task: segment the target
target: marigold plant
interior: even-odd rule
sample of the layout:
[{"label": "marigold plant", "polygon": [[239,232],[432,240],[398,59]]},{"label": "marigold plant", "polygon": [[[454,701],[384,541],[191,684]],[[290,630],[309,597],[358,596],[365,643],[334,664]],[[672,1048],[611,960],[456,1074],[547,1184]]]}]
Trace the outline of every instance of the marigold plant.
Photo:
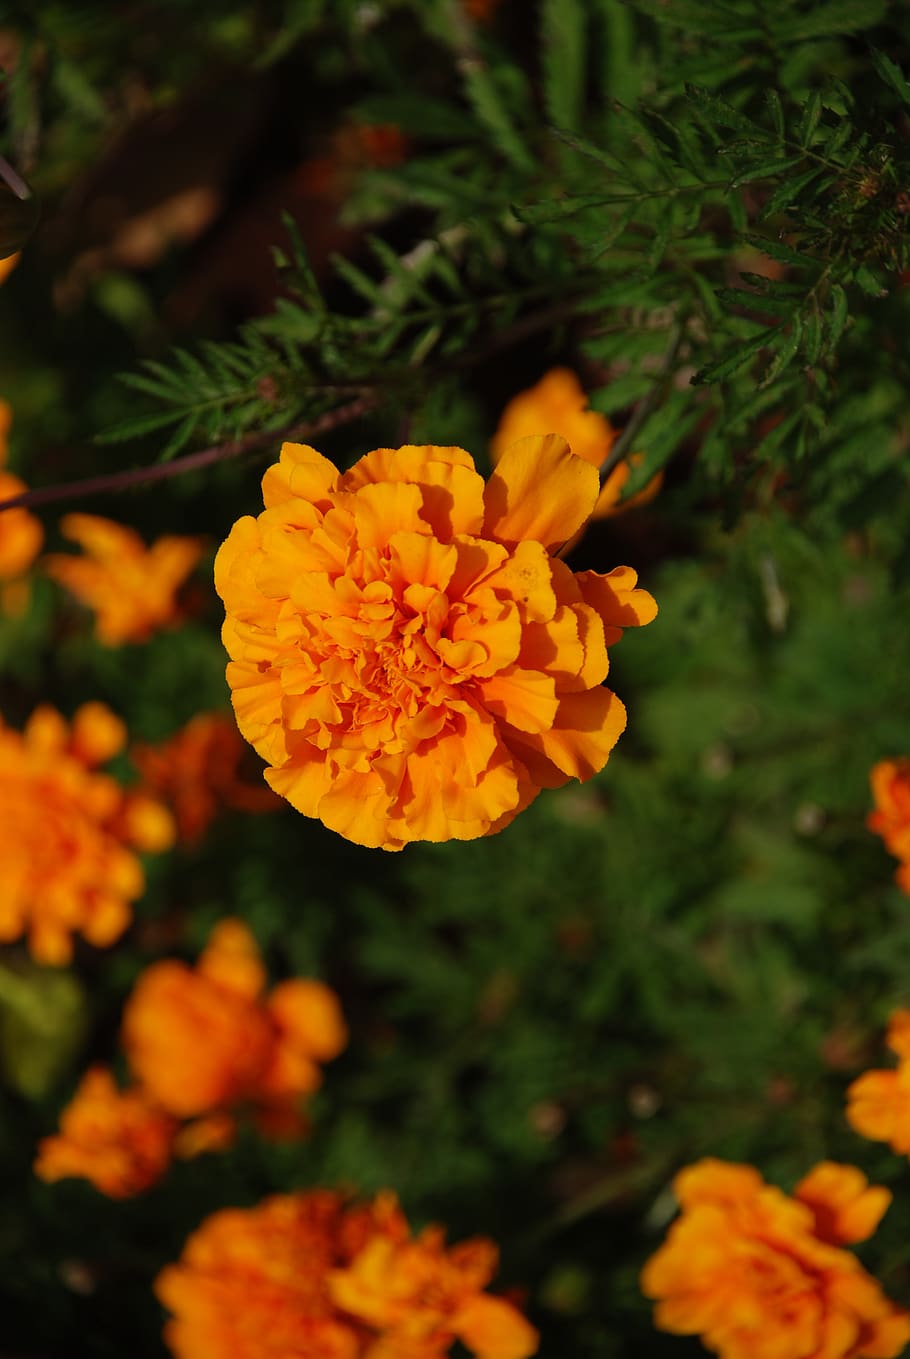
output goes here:
[{"label": "marigold plant", "polygon": [[82,557],[66,553],[50,554],[43,560],[47,573],[95,613],[96,638],[107,647],[147,640],[154,632],[178,620],[177,592],[201,557],[202,545],[197,538],[166,535],[147,548],[135,530],[99,516],[76,513],[64,516],[60,526],[64,535],[84,548]]},{"label": "marigold plant", "polygon": [[878,762],[869,773],[875,808],[867,817],[867,827],[882,837],[887,849],[901,861],[895,875],[898,885],[910,895],[910,757]]},{"label": "marigold plant", "polygon": [[240,729],[266,761],[268,783],[299,810],[362,845],[395,850],[414,840],[470,839],[501,830],[545,788],[590,777],[603,767],[626,722],[623,703],[602,684],[608,669],[607,649],[627,626],[650,622],[657,608],[629,568],[574,574],[555,554],[589,517],[598,495],[597,469],[572,453],[564,439],[554,436],[520,441],[509,449],[486,485],[464,449],[421,446],[374,450],[343,475],[313,448],[288,443],[263,480],[264,514],[239,520],[216,557],[216,586],[227,607],[223,638],[231,659],[227,672]]},{"label": "marigold plant", "polygon": [[88,1070],[61,1118],[59,1133],[41,1140],[34,1166],[35,1173],[48,1183],[71,1177],[88,1179],[101,1193],[115,1199],[128,1198],[143,1191],[159,1180],[171,1162],[177,1122],[139,1088],[119,1090],[110,1071],[98,1066]]},{"label": "marigold plant", "polygon": [[253,936],[239,920],[219,921],[194,969],[174,959],[154,963],[140,977],[125,1006],[121,1041],[134,1079],[170,1114],[184,1120],[219,1113],[218,1127],[227,1130],[223,1111],[240,1104],[251,1104],[262,1127],[276,1134],[300,1132],[304,1126],[298,1111],[299,1100],[321,1084],[320,1063],[333,1059],[346,1046],[347,1034],[337,999],[331,989],[317,981],[297,978],[280,983],[265,996],[265,971]]},{"label": "marigold plant", "polygon": [[864,1239],[875,1229],[891,1198],[887,1191],[869,1188],[859,1170],[823,1162],[797,1187],[792,1198],[764,1181],[753,1167],[706,1159],[679,1172],[673,1186],[682,1210],[665,1243],[647,1263],[640,1278],[644,1293],[656,1300],[655,1323],[660,1330],[700,1337],[707,1348],[728,1359],[890,1359],[900,1354],[910,1337],[910,1314],[894,1305],[843,1243]]},{"label": "marigold plant", "polygon": [[123,723],[101,703],[88,703],[78,709],[70,726],[51,706],[37,707],[22,732],[0,725],[0,942],[27,936],[32,955],[40,962],[63,965],[72,955],[72,935],[78,932],[96,946],[112,944],[129,924],[131,903],[141,896],[146,880],[135,850],[162,851],[173,843],[174,827],[166,808],[145,794],[128,790],[98,768],[125,746],[126,733]]},{"label": "marigold plant", "polygon": [[[559,367],[549,371],[532,387],[517,394],[505,407],[490,447],[492,461],[496,464],[511,444],[525,437],[557,433],[566,439],[574,452],[599,469],[607,457],[618,434],[606,417],[588,408],[587,397],[576,374],[570,369]],[[627,499],[620,498],[634,468],[642,463],[642,454],[633,454],[627,459],[622,459],[608,475],[598,497],[592,516],[596,519],[605,518],[651,501],[659,492],[663,479],[662,472],[655,475],[642,490]]]},{"label": "marigold plant", "polygon": [[285,1359],[292,1354],[331,1359],[436,1359],[449,1353],[456,1338],[480,1359],[524,1359],[537,1351],[537,1334],[513,1304],[483,1292],[495,1270],[497,1253],[492,1243],[481,1238],[446,1250],[440,1228],[430,1228],[414,1239],[393,1193],[382,1193],[370,1204],[347,1205],[337,1192],[316,1190],[272,1198],[249,1210],[227,1209],[212,1215],[191,1236],[178,1263],[164,1269],[155,1284],[158,1297],[173,1316],[165,1328],[165,1339],[176,1359],[232,1359],[242,1353],[246,1359]]},{"label": "marigold plant", "polygon": [[220,713],[200,713],[161,745],[139,744],[132,747],[130,754],[142,777],[144,787],[167,804],[174,814],[180,839],[190,845],[199,843],[221,806],[252,813],[272,810],[283,805],[269,789],[246,781],[240,776],[240,764],[250,748],[243,743],[234,723]]},{"label": "marigold plant", "polygon": [[891,1015],[887,1033],[887,1044],[898,1057],[897,1068],[867,1071],[852,1082],[847,1092],[847,1119],[855,1131],[870,1139],[887,1142],[897,1154],[910,1155],[910,1011],[902,1009]]}]

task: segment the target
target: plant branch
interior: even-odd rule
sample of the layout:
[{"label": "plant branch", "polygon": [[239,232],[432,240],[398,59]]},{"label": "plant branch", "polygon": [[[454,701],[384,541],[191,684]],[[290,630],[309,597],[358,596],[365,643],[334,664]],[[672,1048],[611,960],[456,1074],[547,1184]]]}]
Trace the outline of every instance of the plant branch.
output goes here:
[{"label": "plant branch", "polygon": [[18,507],[27,507],[57,502],[90,495],[114,493],[147,483],[168,479],[264,448],[279,440],[306,438],[329,431],[357,420],[378,405],[379,396],[370,391],[343,406],[327,412],[311,421],[293,425],[281,430],[260,431],[177,458],[169,462],[34,489],[0,502],[0,512]]}]

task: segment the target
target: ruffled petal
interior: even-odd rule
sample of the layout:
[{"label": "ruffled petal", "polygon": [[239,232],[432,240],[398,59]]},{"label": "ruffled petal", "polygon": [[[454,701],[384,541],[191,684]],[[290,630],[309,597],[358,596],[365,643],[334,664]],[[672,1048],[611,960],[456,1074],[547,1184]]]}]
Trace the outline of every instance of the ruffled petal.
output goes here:
[{"label": "ruffled petal", "polygon": [[554,434],[522,439],[506,450],[488,481],[484,499],[485,504],[484,535],[505,542],[534,540],[552,552],[573,536],[592,514],[599,490],[597,469],[572,453],[564,438]]}]

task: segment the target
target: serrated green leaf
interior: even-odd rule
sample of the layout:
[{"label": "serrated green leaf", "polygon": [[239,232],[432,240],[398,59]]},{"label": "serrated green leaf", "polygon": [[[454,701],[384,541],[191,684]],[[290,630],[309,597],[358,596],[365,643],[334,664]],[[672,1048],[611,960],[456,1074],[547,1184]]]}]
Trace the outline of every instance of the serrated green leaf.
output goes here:
[{"label": "serrated green leaf", "polygon": [[535,165],[529,148],[517,131],[504,97],[490,68],[480,59],[471,57],[462,61],[460,69],[465,93],[476,114],[489,133],[493,143],[507,161],[524,172],[533,172]]},{"label": "serrated green leaf", "polygon": [[838,284],[832,284],[830,291],[831,310],[826,318],[828,329],[828,343],[832,349],[836,347],[844,330],[849,317],[849,306],[847,296],[843,287]]},{"label": "serrated green leaf", "polygon": [[686,84],[686,95],[697,110],[707,117],[709,121],[741,133],[751,139],[756,137],[758,146],[767,143],[768,135],[761,127],[726,101],[699,86]]},{"label": "serrated green leaf", "polygon": [[759,387],[764,389],[772,385],[785,370],[795,357],[799,349],[802,337],[802,322],[800,316],[797,314],[792,317],[789,333],[785,335],[771,362],[759,382]]},{"label": "serrated green leaf", "polygon": [[898,96],[904,104],[910,107],[910,84],[901,68],[885,54],[873,46],[870,50],[873,65],[878,75]]},{"label": "serrated green leaf", "polygon": [[572,130],[580,126],[584,94],[586,56],[587,10],[580,0],[542,0],[540,16],[541,63],[545,108],[550,121],[560,127]]},{"label": "serrated green leaf", "polygon": [[691,379],[692,385],[709,385],[723,380],[739,370],[763,348],[767,346],[783,330],[783,323],[765,329],[747,341],[733,352],[699,370]]},{"label": "serrated green leaf", "polygon": [[782,41],[792,42],[803,41],[846,33],[859,32],[882,21],[887,11],[887,0],[829,0],[825,3],[815,0],[808,11],[784,20],[781,26]]},{"label": "serrated green leaf", "polygon": [[800,154],[784,158],[778,158],[764,162],[760,162],[747,168],[735,176],[730,183],[730,188],[737,188],[744,184],[774,177],[802,162],[804,156]]},{"label": "serrated green leaf", "polygon": [[785,182],[773,193],[764,206],[759,219],[764,221],[791,205],[796,198],[811,184],[821,176],[828,173],[825,168],[816,166]]},{"label": "serrated green leaf", "polygon": [[813,91],[808,100],[798,127],[796,135],[800,145],[809,146],[821,115],[822,107],[822,99],[819,91]]},{"label": "serrated green leaf", "polygon": [[783,108],[779,93],[771,86],[765,92],[765,101],[778,137],[783,139],[786,125]]}]

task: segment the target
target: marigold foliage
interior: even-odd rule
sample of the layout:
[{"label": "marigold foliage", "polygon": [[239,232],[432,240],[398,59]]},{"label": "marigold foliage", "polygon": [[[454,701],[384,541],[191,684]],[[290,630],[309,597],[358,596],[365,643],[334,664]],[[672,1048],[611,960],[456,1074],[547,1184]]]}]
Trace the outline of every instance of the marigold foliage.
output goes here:
[{"label": "marigold foliage", "polygon": [[22,732],[0,726],[0,940],[11,941],[27,935],[31,952],[39,962],[65,964],[72,954],[72,934],[80,933],[95,946],[107,946],[120,936],[130,921],[131,904],[143,894],[145,879],[136,851],[161,851],[173,844],[174,830],[170,815],[161,804],[144,794],[128,790],[97,768],[124,747],[127,732],[118,718],[101,703],[87,703],[78,709],[70,725],[49,705],[36,708]]},{"label": "marigold foliage", "polygon": [[[492,460],[496,464],[510,444],[526,437],[557,433],[568,442],[573,452],[600,469],[618,435],[606,417],[588,408],[587,397],[576,374],[571,369],[555,368],[546,373],[537,384],[515,396],[504,409],[490,447]],[[620,499],[634,467],[641,465],[641,454],[633,454],[630,458],[621,460],[604,481],[592,515],[593,519],[605,518],[649,502],[658,494],[663,480],[662,472],[653,477],[642,490],[626,499]]]},{"label": "marigold foliage", "polygon": [[132,529],[96,515],[77,513],[66,515],[61,522],[62,533],[84,549],[81,557],[70,554],[49,554],[44,560],[45,571],[95,613],[95,634],[103,645],[115,647],[125,643],[146,641],[155,631],[178,622],[177,592],[201,557],[202,546],[198,539],[169,535],[159,538],[149,549]]},{"label": "marigold foliage", "polygon": [[165,1328],[165,1339],[176,1359],[232,1359],[241,1352],[249,1359],[285,1359],[290,1354],[332,1359],[441,1359],[458,1338],[477,1359],[524,1359],[537,1351],[537,1334],[512,1304],[483,1292],[496,1269],[497,1253],[493,1243],[480,1238],[446,1249],[441,1229],[430,1227],[414,1239],[394,1195],[386,1191],[365,1205],[346,1205],[341,1195],[325,1189],[271,1198],[251,1210],[227,1209],[212,1215],[191,1236],[178,1263],[164,1268],[155,1290],[173,1316]]},{"label": "marigold foliage", "polygon": [[900,865],[895,874],[895,880],[904,891],[910,894],[910,758],[879,761],[869,773],[875,807],[867,818],[867,828],[881,836],[888,850],[900,860]]},{"label": "marigold foliage", "polygon": [[170,1163],[178,1123],[140,1088],[119,1090],[110,1071],[95,1066],[85,1074],[73,1098],[61,1116],[59,1134],[42,1139],[34,1166],[35,1174],[49,1183],[68,1177],[86,1178],[102,1193],[115,1200],[134,1196],[158,1181]]},{"label": "marigold foliage", "polygon": [[486,486],[465,450],[432,446],[374,450],[343,474],[312,448],[288,443],[263,480],[264,514],[239,520],[216,558],[216,587],[227,607],[223,638],[231,658],[227,673],[240,729],[268,764],[267,782],[298,809],[361,845],[395,850],[414,840],[471,839],[501,830],[545,788],[588,778],[602,768],[626,723],[625,707],[602,683],[608,671],[607,649],[627,626],[650,622],[657,608],[629,568],[575,574],[554,554],[588,520],[598,495],[597,471],[558,436],[522,440],[507,450]]},{"label": "marigold foliage", "polygon": [[890,1302],[853,1254],[841,1248],[844,1241],[861,1239],[873,1231],[890,1198],[887,1192],[868,1188],[864,1176],[852,1167],[822,1163],[798,1186],[792,1198],[765,1182],[754,1168],[707,1158],[679,1172],[673,1184],[682,1211],[663,1246],[648,1260],[640,1278],[644,1293],[656,1300],[655,1325],[669,1332],[700,1336],[707,1348],[729,1359],[894,1359],[910,1339],[910,1315]]}]

